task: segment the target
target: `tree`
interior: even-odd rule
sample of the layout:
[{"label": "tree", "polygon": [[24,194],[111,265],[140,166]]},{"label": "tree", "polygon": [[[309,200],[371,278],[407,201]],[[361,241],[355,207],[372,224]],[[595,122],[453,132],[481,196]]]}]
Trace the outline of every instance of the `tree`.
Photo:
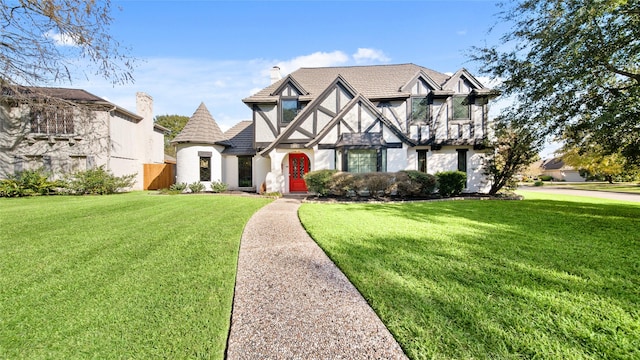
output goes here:
[{"label": "tree", "polygon": [[537,134],[524,127],[518,127],[507,121],[503,118],[498,118],[496,129],[496,140],[490,145],[495,151],[486,158],[485,169],[485,174],[491,179],[492,183],[489,194],[493,195],[499,192],[503,188],[515,188],[515,176],[523,171],[532,163],[538,159],[538,153],[542,145],[540,138]]},{"label": "tree", "polygon": [[563,154],[562,158],[565,163],[578,169],[583,170],[594,176],[601,177],[610,183],[613,183],[615,177],[623,174],[627,168],[626,159],[620,153],[606,154],[602,151],[602,147],[594,145],[587,149],[580,148],[569,146],[564,146],[562,150]]},{"label": "tree", "polygon": [[190,118],[186,116],[176,115],[159,115],[154,119],[155,123],[164,127],[168,129],[169,133],[165,135],[165,154],[175,156],[175,149],[170,143],[182,130]]},{"label": "tree", "polygon": [[497,87],[504,96],[513,96],[517,102],[506,111],[519,114],[520,126],[528,126],[542,136],[563,136],[572,147],[585,148],[598,143],[607,154],[619,153],[632,162],[640,163],[640,2],[633,0],[519,0],[502,4],[503,11],[499,15],[500,19],[513,25],[512,29],[503,35],[499,45],[473,48],[472,59],[481,63],[480,72],[503,80]]},{"label": "tree", "polygon": [[[74,76],[72,69],[76,70],[80,67],[112,81],[115,85],[132,81],[133,60],[124,54],[125,49],[109,34],[109,27],[112,22],[110,14],[110,0],[100,1],[93,0],[81,2],[73,0],[9,0],[0,2],[0,26],[2,30],[0,37],[0,82],[4,89],[11,89],[14,96],[25,93],[25,91],[15,91],[19,85],[41,85],[63,82],[71,82]],[[88,60],[89,66],[84,63],[79,67],[78,60]]]}]

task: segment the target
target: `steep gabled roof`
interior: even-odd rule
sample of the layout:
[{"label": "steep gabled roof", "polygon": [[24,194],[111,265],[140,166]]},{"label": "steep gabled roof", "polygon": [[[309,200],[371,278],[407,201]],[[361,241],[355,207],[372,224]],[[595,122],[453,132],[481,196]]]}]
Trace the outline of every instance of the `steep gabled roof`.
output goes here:
[{"label": "steep gabled roof", "polygon": [[201,103],[183,129],[171,142],[170,144],[187,143],[211,144],[229,146],[230,144],[227,138],[223,133],[214,119],[206,107],[204,103]]},{"label": "steep gabled roof", "polygon": [[440,87],[449,79],[448,75],[423,67],[413,64],[400,64],[398,65],[384,65],[316,68],[301,68],[293,72],[287,77],[263,89],[250,97],[243,99],[245,103],[273,102],[277,97],[272,95],[287,79],[292,78],[314,98],[327,88],[339,74],[360,93],[369,99],[386,99],[400,97],[408,97],[410,93],[399,90],[421,72]]}]

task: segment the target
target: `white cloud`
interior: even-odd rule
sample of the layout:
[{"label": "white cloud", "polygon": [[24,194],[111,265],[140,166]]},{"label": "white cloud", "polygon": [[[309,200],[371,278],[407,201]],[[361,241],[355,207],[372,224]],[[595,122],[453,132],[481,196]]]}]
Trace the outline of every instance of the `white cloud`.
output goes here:
[{"label": "white cloud", "polygon": [[357,52],[352,55],[357,64],[361,64],[375,62],[380,62],[385,63],[391,60],[385,55],[383,51],[375,49],[367,48],[358,48]]},{"label": "white cloud", "polygon": [[301,67],[323,67],[343,65],[349,61],[350,59],[348,55],[341,51],[334,51],[332,52],[317,52],[307,55],[299,56],[290,60],[278,62],[276,65],[280,67],[282,75],[287,74]]},{"label": "white cloud", "polygon": [[77,42],[70,36],[66,34],[61,34],[56,32],[52,30],[47,31],[49,32],[44,33],[44,37],[53,40],[56,45],[59,46],[66,46],[73,47],[77,46]]},{"label": "white cloud", "polygon": [[[77,74],[72,87],[84,89],[96,95],[107,99],[115,104],[131,111],[135,111],[136,92],[145,92],[154,98],[154,115],[173,114],[191,116],[202,101],[222,128],[229,128],[241,120],[251,119],[251,110],[241,100],[250,96],[270,84],[270,69],[275,65],[280,66],[282,74],[285,75],[301,67],[316,67],[353,65],[356,59],[341,51],[315,52],[311,54],[298,56],[288,60],[259,58],[248,60],[229,61],[201,59],[171,58],[158,58],[140,59],[133,74],[136,83],[114,86],[108,81],[93,77],[89,80],[82,74]],[[383,52],[375,50],[368,53],[359,49],[358,53],[365,58],[367,54],[372,59],[384,59]],[[87,64],[78,63],[76,69],[85,69]]]},{"label": "white cloud", "polygon": [[460,30],[456,31],[456,34],[460,36],[465,36],[467,34],[467,30],[466,29],[464,30]]}]

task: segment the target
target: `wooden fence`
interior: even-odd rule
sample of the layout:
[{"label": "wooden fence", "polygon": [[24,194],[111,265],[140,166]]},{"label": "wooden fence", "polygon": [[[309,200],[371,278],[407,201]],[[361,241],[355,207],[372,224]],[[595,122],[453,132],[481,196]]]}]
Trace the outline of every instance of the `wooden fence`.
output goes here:
[{"label": "wooden fence", "polygon": [[169,188],[174,183],[175,177],[175,164],[144,164],[143,168],[144,170],[144,190],[156,190],[165,188]]}]

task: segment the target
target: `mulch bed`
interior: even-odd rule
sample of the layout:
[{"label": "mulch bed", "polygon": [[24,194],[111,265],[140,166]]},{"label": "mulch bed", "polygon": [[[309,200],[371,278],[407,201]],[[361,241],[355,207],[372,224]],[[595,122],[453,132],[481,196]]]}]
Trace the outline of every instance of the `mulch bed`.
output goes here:
[{"label": "mulch bed", "polygon": [[492,195],[477,193],[468,193],[460,196],[444,198],[440,196],[409,197],[405,198],[394,196],[372,197],[360,197],[362,196],[348,197],[328,196],[320,197],[312,195],[307,196],[302,202],[321,203],[394,203],[415,202],[438,201],[472,200],[523,200],[523,196],[511,193],[512,194],[502,194]]}]

